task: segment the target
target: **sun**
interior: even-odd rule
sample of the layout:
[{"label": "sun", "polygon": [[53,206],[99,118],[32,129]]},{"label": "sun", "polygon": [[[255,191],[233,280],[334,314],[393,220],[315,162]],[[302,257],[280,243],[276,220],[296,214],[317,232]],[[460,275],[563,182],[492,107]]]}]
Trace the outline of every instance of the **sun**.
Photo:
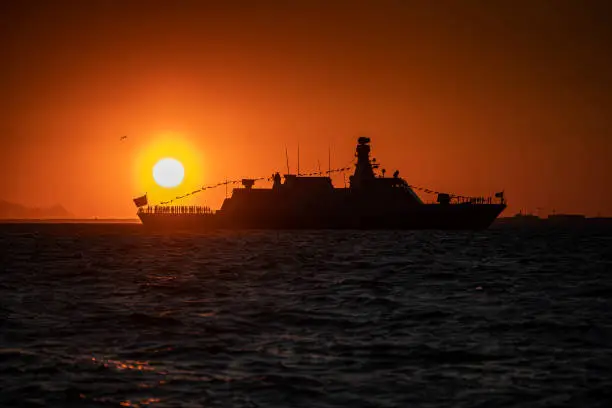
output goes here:
[{"label": "sun", "polygon": [[171,188],[180,185],[183,180],[185,174],[184,167],[181,162],[173,158],[163,158],[156,163],[153,167],[153,178],[158,185],[165,188]]}]

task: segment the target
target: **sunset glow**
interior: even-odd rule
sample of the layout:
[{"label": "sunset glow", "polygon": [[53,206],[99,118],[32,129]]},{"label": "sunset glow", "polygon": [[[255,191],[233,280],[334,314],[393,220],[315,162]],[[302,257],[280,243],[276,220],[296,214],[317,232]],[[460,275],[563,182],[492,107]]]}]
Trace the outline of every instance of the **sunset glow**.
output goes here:
[{"label": "sunset glow", "polygon": [[203,155],[198,146],[191,142],[188,135],[184,135],[173,132],[160,132],[149,137],[150,141],[137,148],[133,163],[134,169],[133,187],[135,191],[146,192],[153,204],[170,199],[201,186],[208,179],[203,176],[205,172],[202,163]]}]

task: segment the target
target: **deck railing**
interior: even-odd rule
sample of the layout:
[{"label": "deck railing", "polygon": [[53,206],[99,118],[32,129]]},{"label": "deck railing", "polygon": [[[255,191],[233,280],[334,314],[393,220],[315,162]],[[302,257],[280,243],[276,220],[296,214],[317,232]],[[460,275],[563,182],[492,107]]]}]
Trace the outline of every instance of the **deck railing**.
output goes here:
[{"label": "deck railing", "polygon": [[500,200],[496,200],[492,197],[452,197],[451,200],[451,204],[491,204],[500,202]]},{"label": "deck railing", "polygon": [[139,213],[150,214],[174,214],[178,215],[185,214],[211,214],[213,213],[210,207],[204,206],[149,206],[145,207],[140,207],[138,210]]}]

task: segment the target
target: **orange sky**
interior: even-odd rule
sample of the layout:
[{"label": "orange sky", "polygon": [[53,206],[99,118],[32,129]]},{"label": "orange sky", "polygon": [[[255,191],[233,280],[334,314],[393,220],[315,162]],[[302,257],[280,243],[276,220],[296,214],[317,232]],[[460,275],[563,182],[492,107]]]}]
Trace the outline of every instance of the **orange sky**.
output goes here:
[{"label": "orange sky", "polygon": [[[0,198],[36,207],[60,203],[78,217],[134,217],[135,209],[131,200],[148,187],[142,179],[151,173],[141,155],[164,157],[159,147],[174,139],[187,159],[185,185],[167,193],[176,196],[199,186],[234,178],[267,176],[276,170],[284,171],[286,145],[295,167],[295,150],[300,143],[302,171],[316,171],[318,159],[327,168],[327,147],[332,147],[332,167],[343,167],[351,161],[357,136],[371,136],[374,155],[390,173],[397,168],[410,184],[467,195],[486,195],[505,188],[510,205],[505,216],[524,209],[544,215],[552,210],[612,216],[612,93],[612,27],[609,7],[602,2],[551,1],[379,1],[235,2],[91,0],[66,2],[3,2],[0,6],[2,36]],[[226,192],[224,188],[200,195],[196,202],[218,206]]]}]

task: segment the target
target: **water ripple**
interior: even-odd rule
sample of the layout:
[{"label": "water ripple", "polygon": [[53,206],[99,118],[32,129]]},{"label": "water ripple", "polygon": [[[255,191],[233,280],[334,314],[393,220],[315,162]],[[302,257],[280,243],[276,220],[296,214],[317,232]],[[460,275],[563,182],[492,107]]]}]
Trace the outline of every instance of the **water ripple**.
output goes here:
[{"label": "water ripple", "polygon": [[605,407],[612,398],[612,302],[612,242],[610,231],[581,229],[572,231],[492,229],[484,232],[299,232],[221,232],[206,234],[146,234],[139,225],[10,225],[0,226],[0,406],[253,407],[395,407],[399,406],[462,407],[514,406],[519,407]]}]

